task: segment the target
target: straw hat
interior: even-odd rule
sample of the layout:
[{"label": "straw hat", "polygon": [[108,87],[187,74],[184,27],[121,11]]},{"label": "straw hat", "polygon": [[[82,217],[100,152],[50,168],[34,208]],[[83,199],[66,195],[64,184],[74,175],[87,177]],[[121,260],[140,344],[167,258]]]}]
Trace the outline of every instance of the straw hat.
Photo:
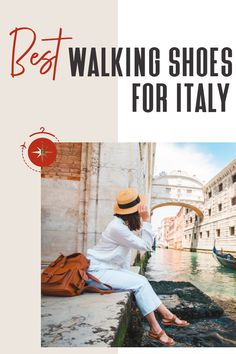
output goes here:
[{"label": "straw hat", "polygon": [[141,204],[145,204],[145,196],[143,195],[139,195],[136,189],[132,188],[128,188],[119,192],[116,198],[116,202],[114,206],[114,214],[125,215],[134,213],[138,211],[138,206]]}]

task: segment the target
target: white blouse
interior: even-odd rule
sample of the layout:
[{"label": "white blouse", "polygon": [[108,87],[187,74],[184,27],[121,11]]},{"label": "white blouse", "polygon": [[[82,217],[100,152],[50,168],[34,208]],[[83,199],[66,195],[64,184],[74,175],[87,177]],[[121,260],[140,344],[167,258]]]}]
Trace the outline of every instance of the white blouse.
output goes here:
[{"label": "white blouse", "polygon": [[151,224],[148,222],[143,222],[141,230],[141,238],[131,231],[121,218],[115,216],[108,225],[102,235],[97,245],[92,248],[87,250],[87,258],[90,259],[90,265],[89,270],[114,269],[118,270],[121,269],[130,269],[131,253],[131,249],[134,249],[144,251],[151,251],[154,239],[154,235]]}]

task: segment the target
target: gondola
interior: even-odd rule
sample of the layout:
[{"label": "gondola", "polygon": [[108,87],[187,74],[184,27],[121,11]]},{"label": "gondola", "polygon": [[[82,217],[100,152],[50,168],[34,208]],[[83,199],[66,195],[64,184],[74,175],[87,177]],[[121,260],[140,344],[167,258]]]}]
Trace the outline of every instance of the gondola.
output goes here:
[{"label": "gondola", "polygon": [[236,258],[234,257],[229,253],[223,253],[217,250],[215,246],[214,245],[212,253],[215,259],[222,265],[228,268],[236,270]]}]

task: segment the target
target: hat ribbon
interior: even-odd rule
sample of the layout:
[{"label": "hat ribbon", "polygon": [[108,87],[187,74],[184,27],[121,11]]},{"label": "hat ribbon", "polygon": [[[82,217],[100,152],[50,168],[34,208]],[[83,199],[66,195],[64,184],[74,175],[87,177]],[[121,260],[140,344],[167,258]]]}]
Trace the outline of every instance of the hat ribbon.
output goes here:
[{"label": "hat ribbon", "polygon": [[138,196],[135,200],[129,203],[125,204],[120,204],[118,203],[119,208],[122,209],[127,209],[132,207],[140,203],[140,197]]}]

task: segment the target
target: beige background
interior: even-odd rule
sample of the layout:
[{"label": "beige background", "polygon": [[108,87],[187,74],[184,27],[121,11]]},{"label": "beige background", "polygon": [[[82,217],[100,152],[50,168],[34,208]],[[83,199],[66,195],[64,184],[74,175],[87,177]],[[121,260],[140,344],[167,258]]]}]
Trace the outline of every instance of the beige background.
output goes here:
[{"label": "beige background", "polygon": [[[63,2],[55,1],[22,1],[5,2],[1,7],[0,36],[0,82],[1,102],[0,106],[1,128],[1,154],[2,158],[1,169],[1,300],[1,349],[6,353],[36,353],[50,351],[40,347],[40,183],[40,175],[28,169],[21,159],[20,146],[32,132],[36,131],[42,126],[55,133],[61,141],[117,141],[117,135],[117,83],[115,79],[92,79],[70,78],[67,46],[62,46],[58,75],[58,79],[54,82],[48,77],[40,77],[36,68],[31,68],[24,76],[13,79],[10,76],[10,62],[12,39],[8,33],[16,26],[29,26],[37,30],[38,39],[57,35],[60,25],[66,35],[75,37],[70,45],[99,46],[117,45],[117,1],[103,0],[84,1],[80,0]],[[74,351],[78,352],[78,348],[50,348],[51,353]],[[79,352],[95,352],[105,353],[104,349],[92,348],[80,349]],[[108,353],[117,352],[111,348]],[[38,47],[43,48],[43,41]]]},{"label": "beige background", "polygon": [[[54,1],[34,1],[22,0],[13,4],[5,5],[5,11],[1,13],[1,84],[4,88],[4,117],[15,123],[15,127],[20,127],[19,136],[41,126],[45,126],[49,130],[54,131],[61,140],[74,141],[112,141],[117,140],[117,78],[71,77],[68,47],[109,47],[117,45],[117,26],[116,1],[103,0],[99,1],[91,0],[87,1],[75,0],[64,2]],[[60,27],[62,27],[64,36],[74,37],[73,39],[62,42],[61,46],[56,80],[52,81],[52,73],[43,76],[39,74],[39,68],[29,64],[29,56],[23,59],[22,64],[26,63],[26,70],[24,74],[13,79],[10,75],[11,69],[11,57],[13,37],[8,34],[16,27],[29,26],[37,32],[37,41],[32,51],[37,50],[41,53],[46,50],[55,48],[55,44],[41,41],[42,38],[48,38],[57,36]],[[22,51],[30,41],[30,36],[26,37],[23,33],[18,35],[18,46]]]}]

